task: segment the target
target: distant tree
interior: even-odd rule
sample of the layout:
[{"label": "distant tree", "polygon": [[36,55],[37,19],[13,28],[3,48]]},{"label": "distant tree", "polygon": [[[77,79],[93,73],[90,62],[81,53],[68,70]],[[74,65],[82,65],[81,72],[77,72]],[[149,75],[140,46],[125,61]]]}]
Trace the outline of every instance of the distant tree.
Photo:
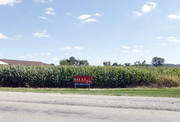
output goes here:
[{"label": "distant tree", "polygon": [[148,66],[146,63],[145,59],[142,63],[139,61],[134,62],[134,66]]},{"label": "distant tree", "polygon": [[124,63],[125,66],[131,66],[131,63]]},{"label": "distant tree", "polygon": [[116,62],[111,65],[113,66],[118,66],[118,63]]},{"label": "distant tree", "polygon": [[152,60],[151,64],[152,62],[152,66],[153,64],[155,67],[159,67],[164,65],[165,59],[163,58],[158,57],[154,57]]},{"label": "distant tree", "polygon": [[67,66],[76,65],[76,66],[79,65],[88,66],[89,64],[88,60],[78,60],[74,57],[73,56],[68,59],[65,59],[60,61],[60,65],[69,65]]},{"label": "distant tree", "polygon": [[142,63],[142,66],[146,66],[147,68],[148,64],[147,65],[145,59]]},{"label": "distant tree", "polygon": [[70,65],[67,59],[63,59],[65,60],[60,60],[60,65]]},{"label": "distant tree", "polygon": [[136,61],[135,63],[134,61],[134,66],[141,66],[142,65],[140,61]]},{"label": "distant tree", "polygon": [[103,62],[103,65],[106,66],[111,66],[111,62],[109,61],[107,62]]},{"label": "distant tree", "polygon": [[55,66],[55,64],[53,63],[49,64],[52,66]]},{"label": "distant tree", "polygon": [[88,66],[89,64],[87,60],[78,60],[78,63],[79,65]]},{"label": "distant tree", "polygon": [[72,56],[73,57],[70,57],[68,61],[69,65],[78,65],[78,60],[74,59],[76,58]]}]

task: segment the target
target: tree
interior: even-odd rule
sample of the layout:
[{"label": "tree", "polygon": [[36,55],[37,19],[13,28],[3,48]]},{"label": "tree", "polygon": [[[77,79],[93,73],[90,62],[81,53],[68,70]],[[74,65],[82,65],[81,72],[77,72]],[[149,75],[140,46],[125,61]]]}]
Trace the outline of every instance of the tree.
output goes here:
[{"label": "tree", "polygon": [[154,57],[152,60],[151,64],[152,62],[152,66],[153,64],[155,67],[159,67],[164,65],[165,59],[163,58],[158,57]]},{"label": "tree", "polygon": [[142,63],[139,61],[134,62],[134,66],[148,66],[146,63],[145,59]]},{"label": "tree", "polygon": [[145,59],[142,63],[142,66],[144,66],[148,67],[148,63],[147,65]]},{"label": "tree", "polygon": [[52,66],[55,66],[55,64],[53,63],[49,64]]},{"label": "tree", "polygon": [[107,62],[103,62],[103,65],[106,66],[111,66],[111,62],[109,61]]},{"label": "tree", "polygon": [[86,66],[90,65],[89,64],[87,60],[78,60],[78,65]]},{"label": "tree", "polygon": [[118,66],[118,63],[116,62],[111,65],[113,66]]},{"label": "tree", "polygon": [[73,57],[70,57],[68,61],[70,65],[77,65],[78,64],[78,60],[74,59],[76,58],[72,56]]},{"label": "tree", "polygon": [[76,66],[79,65],[88,66],[89,65],[88,60],[78,60],[74,57],[73,56],[68,59],[60,60],[60,65],[69,65],[67,66],[76,65]]},{"label": "tree", "polygon": [[142,65],[140,61],[136,61],[135,63],[134,61],[134,66],[141,66]]},{"label": "tree", "polygon": [[130,66],[132,64],[130,63],[124,63],[125,66]]},{"label": "tree", "polygon": [[66,60],[68,59],[63,59],[65,60],[60,60],[60,65],[69,65],[68,61]]}]

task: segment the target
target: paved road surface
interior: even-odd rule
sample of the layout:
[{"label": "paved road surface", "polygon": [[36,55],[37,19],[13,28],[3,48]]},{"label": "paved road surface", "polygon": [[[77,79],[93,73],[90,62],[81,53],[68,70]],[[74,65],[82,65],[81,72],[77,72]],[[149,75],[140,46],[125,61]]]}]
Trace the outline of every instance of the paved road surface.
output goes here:
[{"label": "paved road surface", "polygon": [[[169,107],[175,109],[173,110],[167,109],[168,107],[166,100],[169,100],[163,97],[160,102],[159,99],[161,98],[151,98],[147,98],[149,101],[149,104],[155,103],[158,101],[162,104],[166,105],[165,110],[164,108],[156,110],[154,106],[154,108],[140,108],[131,109],[134,108],[130,105],[128,108],[127,103],[130,103],[133,99],[138,107],[138,102],[141,98],[141,102],[143,101],[143,97],[127,97],[130,100],[125,100],[126,97],[122,97],[102,96],[75,95],[46,94],[25,93],[5,92],[0,92],[0,121],[3,122],[72,122],[70,121],[77,122],[93,122],[97,121],[118,122],[146,122],[144,121],[153,122],[180,122],[180,111],[171,107],[175,104],[177,108],[180,107],[180,99],[169,98],[170,102],[169,102]],[[124,108],[123,105],[117,104],[117,107],[113,101],[121,104],[120,100],[124,100],[126,103]],[[92,104],[88,103],[87,101],[92,101],[90,100],[96,101]],[[86,104],[84,102],[81,106],[80,103],[86,101]],[[104,104],[103,105],[99,105],[102,101]],[[108,103],[113,103],[113,106],[112,106]],[[58,101],[61,99],[63,102]],[[147,105],[148,101],[145,102]],[[155,100],[156,102],[151,102]]]}]

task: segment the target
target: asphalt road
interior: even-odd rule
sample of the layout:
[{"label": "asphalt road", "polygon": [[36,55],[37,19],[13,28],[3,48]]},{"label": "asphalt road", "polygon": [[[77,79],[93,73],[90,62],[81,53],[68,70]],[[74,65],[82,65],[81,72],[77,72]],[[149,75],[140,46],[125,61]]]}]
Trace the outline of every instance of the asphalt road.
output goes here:
[{"label": "asphalt road", "polygon": [[[0,122],[72,122],[97,122],[101,121],[110,122],[147,122],[145,121],[152,122],[180,122],[180,111],[167,109],[168,107],[165,101],[169,99],[163,98],[159,101],[160,98],[150,98],[152,99],[149,103],[150,104],[157,99],[158,102],[161,102],[162,106],[164,104],[166,105],[166,109],[153,109],[148,109],[141,107],[132,109],[131,106],[128,108],[127,104],[133,100],[138,107],[138,101],[143,101],[143,97],[127,97],[128,99],[126,101],[124,100],[126,97],[98,96],[78,95],[70,95],[50,94],[22,93],[0,92]],[[179,99],[173,99],[169,98],[172,104],[169,104],[170,109],[174,104],[178,107],[180,104]],[[115,102],[120,103],[120,100],[123,100],[126,102],[125,107],[119,104],[111,106],[109,103]],[[92,104],[88,103],[88,101],[91,102],[91,100],[96,101]],[[101,101],[105,103],[104,105],[100,105]],[[86,104],[82,103],[86,100]],[[146,100],[150,100],[148,97]],[[148,102],[146,101],[146,105]]]}]

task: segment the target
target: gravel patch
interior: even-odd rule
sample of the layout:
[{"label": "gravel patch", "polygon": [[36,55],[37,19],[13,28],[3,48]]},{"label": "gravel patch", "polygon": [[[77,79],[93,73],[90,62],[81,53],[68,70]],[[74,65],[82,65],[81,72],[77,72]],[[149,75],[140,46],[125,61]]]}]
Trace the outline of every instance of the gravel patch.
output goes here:
[{"label": "gravel patch", "polygon": [[45,93],[31,93],[11,92],[0,92],[0,101],[14,102],[33,103],[53,104],[68,105],[85,106],[104,107],[126,108],[133,109],[143,109],[154,110],[179,111],[180,113],[180,98],[174,98],[154,97],[144,97],[124,96],[111,96],[91,95],[83,95],[65,94]]}]

